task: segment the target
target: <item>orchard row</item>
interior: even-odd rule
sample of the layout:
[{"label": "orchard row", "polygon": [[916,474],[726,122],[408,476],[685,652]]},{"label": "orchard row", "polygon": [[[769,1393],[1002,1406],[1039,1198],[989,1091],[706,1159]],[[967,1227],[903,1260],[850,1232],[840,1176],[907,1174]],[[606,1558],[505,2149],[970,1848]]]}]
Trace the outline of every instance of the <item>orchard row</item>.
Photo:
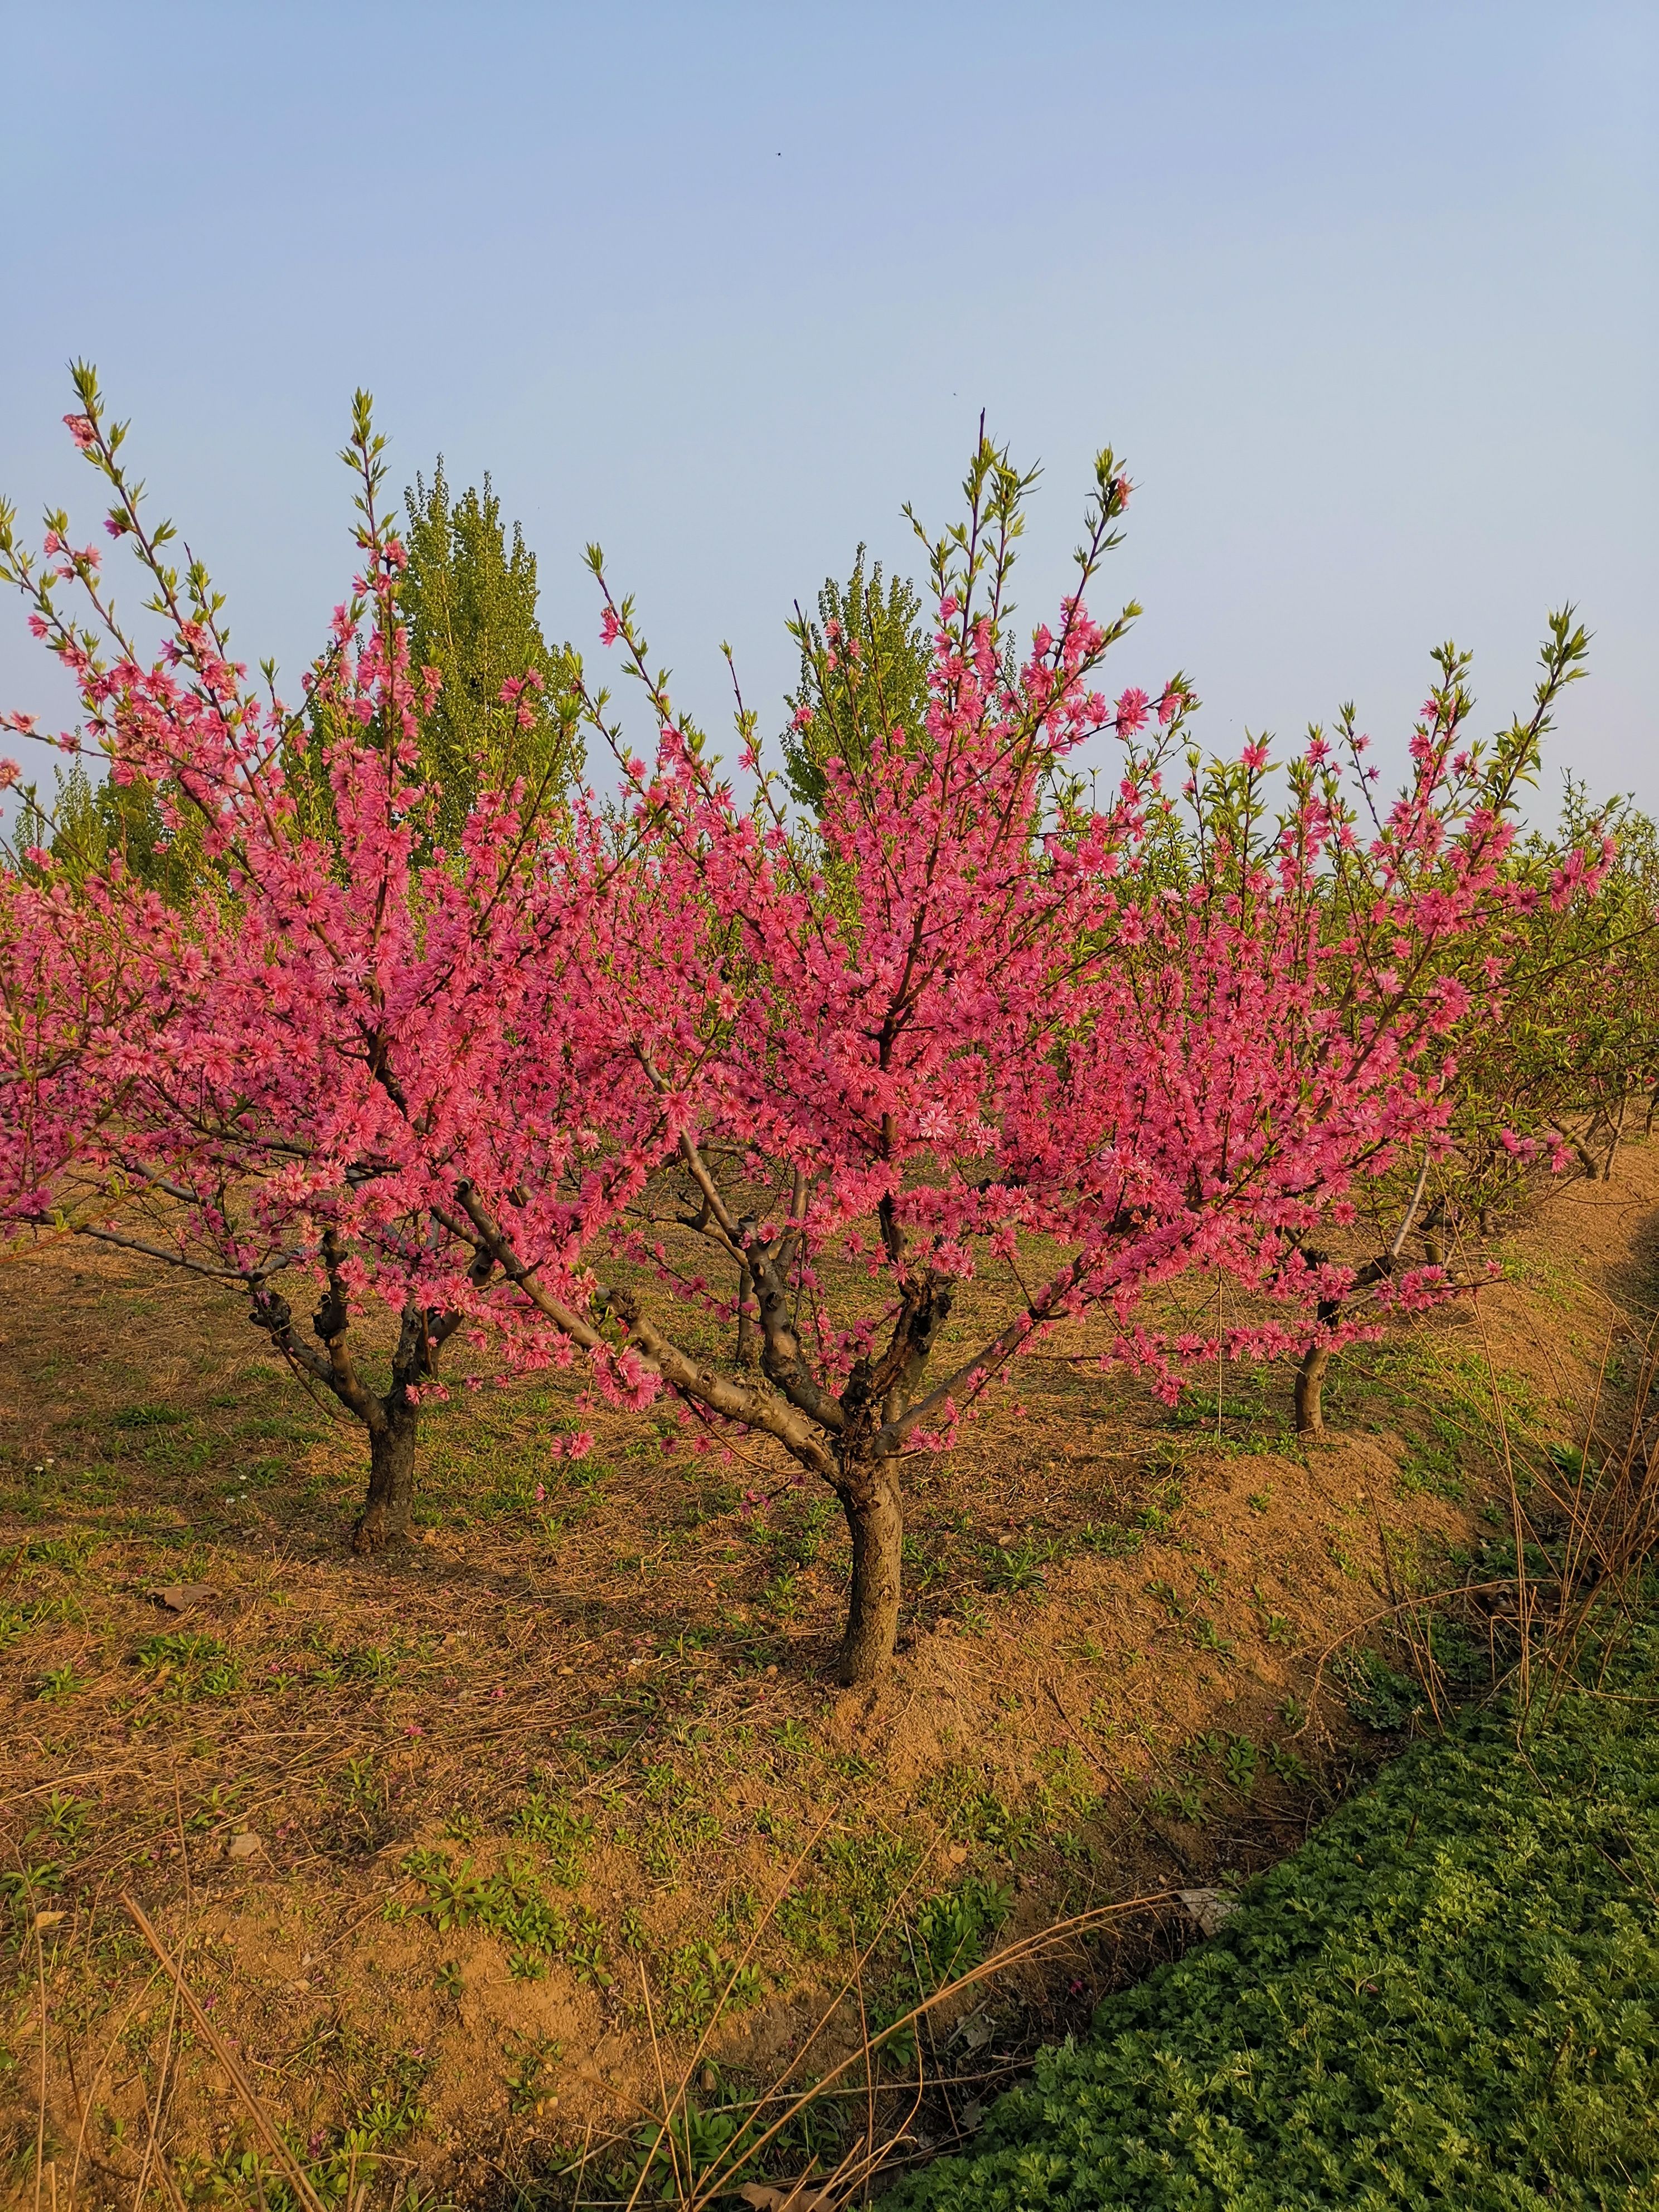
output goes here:
[{"label": "orchard row", "polygon": [[[301,1379],[329,1390],[368,1431],[372,1474],[355,1543],[372,1550],[408,1532],[422,1404],[534,1369],[569,1370],[577,1404],[644,1413],[668,1395],[698,1450],[767,1437],[841,1500],[853,1545],[842,1679],[867,1680],[888,1662],[898,1623],[906,1462],[939,1450],[1059,1328],[1092,1318],[1108,1350],[1169,1393],[1216,1358],[1295,1360],[1301,1425],[1319,1426],[1321,1374],[1333,1350],[1459,1289],[1461,1233],[1564,1162],[1600,1171],[1632,1106],[1653,1091],[1655,859],[1649,825],[1571,802],[1559,840],[1524,830],[1518,813],[1587,640],[1569,613],[1552,617],[1531,708],[1493,738],[1473,735],[1467,657],[1443,648],[1398,794],[1384,802],[1351,712],[1276,763],[1258,741],[1221,760],[1200,751],[1186,678],[1109,695],[1102,672],[1139,611],[1089,611],[1131,489],[1110,452],[1098,458],[1071,595],[1019,639],[1008,591],[1028,483],[988,441],[972,458],[962,520],[928,545],[932,621],[878,572],[795,623],[804,676],[776,773],[740,695],[729,771],[654,674],[635,611],[591,550],[602,641],[636,682],[648,736],[636,743],[574,649],[549,655],[531,618],[518,665],[461,679],[421,649],[441,632],[420,528],[461,529],[441,482],[403,538],[386,505],[385,451],[360,394],[351,440],[359,574],[293,708],[234,660],[205,568],[175,566],[88,369],[68,428],[99,479],[106,531],[146,577],[145,647],[116,609],[99,552],[53,514],[37,551],[0,510],[0,569],[79,690],[80,723],[53,741],[99,771],[70,770],[57,815],[31,792],[0,880],[0,1206],[14,1238],[88,1236],[223,1283]],[[1224,1340],[1163,1326],[1158,1292],[1198,1271],[1242,1291]],[[963,1284],[993,1269],[1019,1285],[1011,1320],[976,1340],[950,1321]],[[696,1308],[730,1322],[736,1357],[709,1358]]]}]

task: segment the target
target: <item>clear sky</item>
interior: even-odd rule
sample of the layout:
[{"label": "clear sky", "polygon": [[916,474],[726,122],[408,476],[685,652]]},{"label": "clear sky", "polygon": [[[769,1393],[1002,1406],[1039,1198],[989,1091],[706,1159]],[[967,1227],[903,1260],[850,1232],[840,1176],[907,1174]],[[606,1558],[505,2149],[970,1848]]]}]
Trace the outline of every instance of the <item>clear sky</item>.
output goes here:
[{"label": "clear sky", "polygon": [[[1091,454],[1109,441],[1139,486],[1103,598],[1146,604],[1112,687],[1188,669],[1215,748],[1264,727],[1288,738],[1349,696],[1391,754],[1423,693],[1429,647],[1449,635],[1474,648],[1484,720],[1503,720],[1522,695],[1547,607],[1573,598],[1597,634],[1592,679],[1573,696],[1555,758],[1656,805],[1656,275],[1659,273],[1659,9],[1646,5],[1142,0],[1134,5],[565,4],[0,3],[0,91],[7,135],[0,253],[0,485],[30,519],[52,497],[94,526],[93,481],[61,432],[70,357],[94,359],[155,492],[230,593],[234,644],[252,659],[275,652],[294,684],[350,573],[342,444],[354,386],[371,387],[401,485],[442,449],[454,484],[489,471],[540,558],[544,628],[597,655],[597,615],[580,548],[599,538],[688,706],[724,717],[723,637],[770,730],[794,667],[782,620],[863,538],[891,564],[914,562],[902,501],[948,520],[980,409],[1020,459],[1044,464],[1018,597],[1033,620],[1062,589]],[[0,698],[27,708],[61,705],[18,609],[0,605]]]}]

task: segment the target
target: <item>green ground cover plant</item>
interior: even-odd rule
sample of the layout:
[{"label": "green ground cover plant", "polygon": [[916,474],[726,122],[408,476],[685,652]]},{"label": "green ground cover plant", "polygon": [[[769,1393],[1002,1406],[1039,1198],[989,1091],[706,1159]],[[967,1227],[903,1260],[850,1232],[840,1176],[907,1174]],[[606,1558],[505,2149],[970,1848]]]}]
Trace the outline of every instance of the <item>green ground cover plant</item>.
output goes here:
[{"label": "green ground cover plant", "polygon": [[994,2106],[973,2155],[950,2157],[905,2181],[884,2201],[890,2212],[1274,2212],[1456,2206],[1468,2212],[1659,2204],[1659,1626],[1650,1620],[1530,1726],[1503,1709],[1472,1709],[1446,1735],[1420,1741],[1329,1820],[1301,1851],[1255,1883],[1221,1933],[1100,2006],[1091,2039],[1044,2052],[1030,2081]]}]

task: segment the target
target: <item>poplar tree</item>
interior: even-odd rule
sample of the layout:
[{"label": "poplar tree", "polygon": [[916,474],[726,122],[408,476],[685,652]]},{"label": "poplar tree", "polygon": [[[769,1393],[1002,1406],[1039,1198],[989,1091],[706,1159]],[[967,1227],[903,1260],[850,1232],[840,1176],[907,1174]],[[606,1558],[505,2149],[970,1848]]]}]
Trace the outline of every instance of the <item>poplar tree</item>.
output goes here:
[{"label": "poplar tree", "polygon": [[817,619],[805,616],[798,603],[788,629],[801,651],[799,687],[786,697],[793,719],[782,740],[788,788],[798,803],[818,816],[825,802],[825,763],[836,757],[855,775],[868,767],[875,739],[901,730],[908,745],[923,741],[933,651],[916,588],[905,578],[885,579],[880,562],[866,573],[866,547],[860,544],[847,584],[829,577],[817,596]]},{"label": "poplar tree", "polygon": [[[440,455],[429,486],[421,476],[405,494],[407,567],[398,592],[413,669],[436,668],[442,684],[420,724],[423,773],[442,784],[440,838],[451,846],[483,788],[502,788],[521,775],[539,808],[555,806],[581,775],[584,762],[574,696],[574,652],[568,644],[550,648],[538,623],[536,559],[514,522],[510,548],[490,478],[453,498]],[[534,670],[544,685],[521,693],[528,726],[501,705],[501,686]]]}]

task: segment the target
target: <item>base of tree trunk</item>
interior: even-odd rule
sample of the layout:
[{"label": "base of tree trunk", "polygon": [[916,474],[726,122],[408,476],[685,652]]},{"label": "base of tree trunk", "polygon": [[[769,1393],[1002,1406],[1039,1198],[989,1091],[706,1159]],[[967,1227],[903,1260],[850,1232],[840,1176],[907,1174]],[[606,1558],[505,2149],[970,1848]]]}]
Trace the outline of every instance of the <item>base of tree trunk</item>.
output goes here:
[{"label": "base of tree trunk", "polygon": [[353,1528],[350,1548],[355,1555],[369,1556],[411,1540],[416,1424],[413,1408],[395,1411],[384,1432],[371,1434],[371,1476],[364,1508]]},{"label": "base of tree trunk", "polygon": [[349,1548],[355,1556],[372,1556],[387,1549],[406,1545],[413,1540],[412,1531],[407,1522],[401,1526],[397,1526],[381,1507],[367,1507],[353,1525]]},{"label": "base of tree trunk", "polygon": [[1322,1436],[1326,1432],[1322,1410],[1322,1389],[1331,1355],[1326,1346],[1313,1346],[1305,1353],[1297,1371],[1295,1386],[1295,1419],[1297,1432],[1302,1436]]},{"label": "base of tree trunk", "polygon": [[836,1659],[836,1677],[846,1687],[878,1680],[890,1666],[896,1645],[902,1589],[902,1511],[896,1480],[880,1466],[858,1482],[856,1492],[842,1492],[842,1503],[852,1539],[853,1570],[848,1625]]}]

